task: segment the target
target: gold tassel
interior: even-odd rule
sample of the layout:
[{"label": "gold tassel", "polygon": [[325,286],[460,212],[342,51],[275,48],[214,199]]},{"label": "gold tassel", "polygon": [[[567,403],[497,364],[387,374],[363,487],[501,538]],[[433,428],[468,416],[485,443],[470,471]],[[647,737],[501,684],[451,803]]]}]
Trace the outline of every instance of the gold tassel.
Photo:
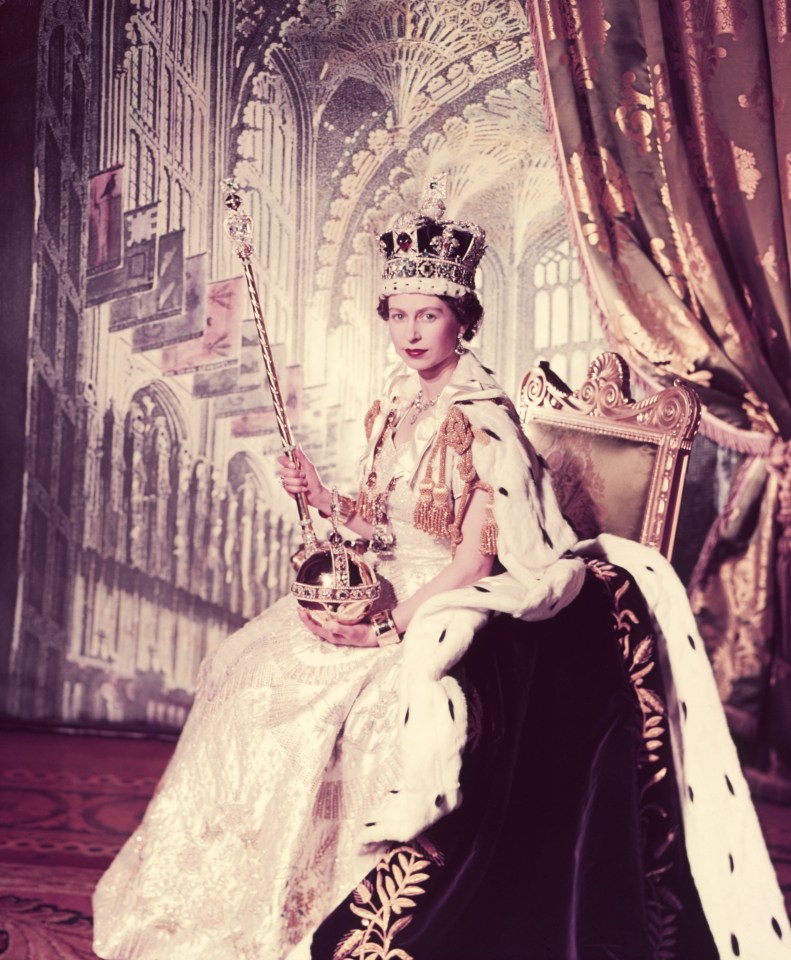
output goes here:
[{"label": "gold tassel", "polygon": [[355,512],[367,522],[373,522],[374,518],[375,508],[374,502],[368,494],[365,487],[361,485],[355,507]]},{"label": "gold tassel", "polygon": [[434,484],[429,466],[425,477],[419,486],[420,493],[415,508],[413,516],[413,526],[417,529],[426,532],[431,532],[430,523]]},{"label": "gold tassel", "polygon": [[481,528],[480,539],[480,552],[485,555],[493,556],[497,554],[497,548],[498,526],[494,518],[493,509],[493,502],[494,498],[492,486],[485,484],[479,482],[478,486],[485,490],[488,495],[488,500],[486,505],[484,522]]},{"label": "gold tassel", "polygon": [[484,555],[495,556],[497,553],[497,547],[498,527],[496,522],[493,517],[491,509],[487,506],[486,517],[481,529],[480,540],[480,552]]},{"label": "gold tassel", "polygon": [[447,537],[449,523],[451,519],[450,491],[446,483],[440,482],[434,486],[429,521],[429,532],[436,536]]},{"label": "gold tassel", "polygon": [[[486,555],[496,555],[498,528],[493,512],[493,488],[479,480],[473,462],[472,452],[473,432],[468,419],[456,406],[452,406],[446,419],[439,431],[437,440],[430,454],[424,477],[419,486],[419,495],[413,517],[413,525],[417,529],[439,537],[448,537],[451,542],[451,555],[455,556],[456,548],[462,540],[460,525],[455,520],[449,487],[445,479],[447,447],[451,446],[458,456],[457,468],[463,487],[458,506],[458,517],[462,519],[473,490],[480,487],[488,494],[485,516],[480,535],[480,551]],[[434,463],[438,464],[439,476],[436,484],[433,479]]]}]

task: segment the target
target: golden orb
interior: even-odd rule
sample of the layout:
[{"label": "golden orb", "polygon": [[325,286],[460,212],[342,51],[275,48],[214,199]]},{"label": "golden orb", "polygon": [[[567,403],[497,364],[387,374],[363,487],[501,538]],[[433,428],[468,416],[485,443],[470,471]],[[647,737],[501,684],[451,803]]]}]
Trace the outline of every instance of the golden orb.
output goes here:
[{"label": "golden orb", "polygon": [[334,533],[328,541],[323,543],[301,563],[291,590],[302,607],[307,610],[311,618],[321,625],[329,623],[354,624],[361,622],[370,612],[381,591],[381,587],[371,567],[354,548],[342,542],[341,537]]}]

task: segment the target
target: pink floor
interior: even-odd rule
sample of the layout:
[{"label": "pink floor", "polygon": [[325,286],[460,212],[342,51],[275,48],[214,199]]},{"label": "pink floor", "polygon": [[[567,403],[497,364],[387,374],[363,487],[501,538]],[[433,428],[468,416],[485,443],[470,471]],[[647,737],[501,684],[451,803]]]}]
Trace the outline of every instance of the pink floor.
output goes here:
[{"label": "pink floor", "polygon": [[[159,777],[173,751],[174,743],[156,740],[4,731],[0,733],[0,956],[5,960],[85,960],[92,957],[90,895],[99,876],[139,821]],[[758,809],[771,855],[791,913],[791,807],[759,804]]]}]

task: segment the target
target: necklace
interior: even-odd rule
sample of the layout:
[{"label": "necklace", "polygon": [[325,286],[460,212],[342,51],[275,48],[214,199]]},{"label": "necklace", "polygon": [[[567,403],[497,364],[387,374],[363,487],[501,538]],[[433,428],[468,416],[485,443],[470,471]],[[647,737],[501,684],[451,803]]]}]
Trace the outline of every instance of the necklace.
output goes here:
[{"label": "necklace", "polygon": [[410,416],[409,421],[410,424],[414,424],[420,415],[438,402],[439,395],[429,400],[424,402],[422,388],[417,394],[411,405],[415,412]]}]

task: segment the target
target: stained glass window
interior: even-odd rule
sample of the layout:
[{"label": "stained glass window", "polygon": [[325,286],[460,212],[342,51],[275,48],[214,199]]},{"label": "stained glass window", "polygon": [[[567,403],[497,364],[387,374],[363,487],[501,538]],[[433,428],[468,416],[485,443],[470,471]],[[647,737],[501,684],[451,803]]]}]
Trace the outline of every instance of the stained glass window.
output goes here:
[{"label": "stained glass window", "polygon": [[53,238],[57,242],[60,238],[61,188],[61,155],[59,145],[51,129],[48,126],[45,143],[44,200],[44,216]]},{"label": "stained glass window", "polygon": [[50,97],[58,113],[61,113],[63,98],[65,54],[65,33],[63,25],[54,28],[50,36],[48,50],[47,73],[47,84]]},{"label": "stained glass window", "polygon": [[143,114],[144,120],[149,127],[153,129],[156,124],[156,111],[158,99],[158,58],[154,45],[150,43],[145,47],[145,77],[143,95]]},{"label": "stained glass window", "polygon": [[46,252],[42,252],[41,263],[40,310],[40,344],[45,353],[52,359],[55,354],[58,319],[58,283],[57,272],[52,261]]},{"label": "stained glass window", "polygon": [[139,134],[134,129],[130,133],[129,168],[129,195],[130,205],[134,207],[138,206],[140,202],[140,185],[139,181],[141,156],[141,143]]},{"label": "stained glass window", "polygon": [[155,198],[155,176],[156,164],[154,152],[150,147],[145,147],[144,160],[142,171],[142,178],[139,203],[144,204],[152,202]]},{"label": "stained glass window", "polygon": [[161,141],[167,150],[171,150],[172,142],[171,118],[172,74],[169,68],[165,67],[163,74],[163,86],[161,102],[161,124],[160,131]]},{"label": "stained glass window", "polygon": [[53,424],[55,405],[53,391],[40,374],[37,379],[35,465],[35,474],[37,479],[45,489],[50,489],[51,479],[53,440]]},{"label": "stained glass window", "polygon": [[73,66],[71,104],[71,149],[75,164],[81,166],[83,159],[85,131],[85,124],[86,88],[81,71],[75,62]]}]

